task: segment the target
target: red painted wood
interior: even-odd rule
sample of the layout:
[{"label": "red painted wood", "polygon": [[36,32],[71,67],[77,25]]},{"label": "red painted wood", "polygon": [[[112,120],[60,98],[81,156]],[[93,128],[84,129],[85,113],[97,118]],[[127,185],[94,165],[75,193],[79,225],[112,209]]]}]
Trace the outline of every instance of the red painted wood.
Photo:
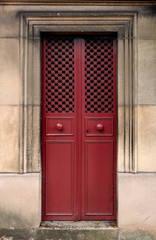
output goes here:
[{"label": "red painted wood", "polygon": [[47,220],[112,220],[116,219],[116,156],[117,134],[116,70],[116,40],[84,36],[77,38],[70,36],[65,38],[54,38],[46,37],[43,42],[42,53],[42,136],[42,219]]},{"label": "red painted wood", "polygon": [[[83,41],[82,45],[83,57],[82,62],[83,66],[82,81],[82,94],[83,98],[82,103],[82,220],[112,220],[116,219],[116,194],[115,190],[116,186],[116,154],[117,134],[116,129],[117,125],[116,81],[116,41],[111,39],[109,40],[95,40],[90,38]],[[102,124],[103,128],[100,132],[97,128],[97,124]]]},{"label": "red painted wood", "polygon": [[[76,212],[76,168],[76,133],[75,128],[77,115],[76,117],[75,83],[75,73],[74,50],[74,39],[47,38],[43,40],[42,63],[42,120],[42,177],[43,175],[42,188],[43,195],[42,198],[42,216],[43,220],[75,220],[77,215]],[[62,129],[58,129],[60,125],[62,125]]]},{"label": "red painted wood", "polygon": [[[87,117],[89,118],[85,118],[85,124],[86,132],[86,136],[103,136],[107,137],[109,136],[113,136],[114,132],[113,134],[114,129],[113,122],[114,121],[113,117],[102,118],[98,117]],[[103,127],[102,128],[100,131],[100,129],[98,130],[99,125]]]},{"label": "red painted wood", "polygon": [[46,199],[45,210],[47,215],[50,216],[48,215],[57,216],[55,215],[73,216],[74,212],[74,201],[73,203],[74,195],[74,174],[73,170],[74,160],[74,143],[71,139],[71,141],[65,140],[54,140],[52,141],[47,141],[46,144],[46,184],[48,185],[46,189]]},{"label": "red painted wood", "polygon": [[113,141],[91,140],[85,140],[85,158],[84,175],[85,173],[84,180],[84,201],[85,207],[84,205],[85,216],[96,216],[112,215],[113,209],[113,197],[112,192],[113,194],[112,188],[113,182],[112,177],[113,147]]}]

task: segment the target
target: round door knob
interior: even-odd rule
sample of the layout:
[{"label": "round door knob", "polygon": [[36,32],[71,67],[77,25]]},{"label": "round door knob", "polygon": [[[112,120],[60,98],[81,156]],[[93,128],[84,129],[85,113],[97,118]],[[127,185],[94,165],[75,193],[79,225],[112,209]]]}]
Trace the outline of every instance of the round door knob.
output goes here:
[{"label": "round door knob", "polygon": [[58,131],[59,130],[62,130],[63,129],[63,125],[61,123],[57,123],[56,127]]},{"label": "round door knob", "polygon": [[99,123],[98,122],[97,126],[96,126],[98,131],[102,131],[103,129],[103,124]]}]

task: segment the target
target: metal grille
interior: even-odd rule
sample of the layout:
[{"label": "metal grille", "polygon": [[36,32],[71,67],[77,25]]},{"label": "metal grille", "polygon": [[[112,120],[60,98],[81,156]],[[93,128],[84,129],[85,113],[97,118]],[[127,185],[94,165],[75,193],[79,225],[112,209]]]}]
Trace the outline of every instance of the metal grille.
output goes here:
[{"label": "metal grille", "polygon": [[74,40],[70,39],[66,40],[60,39],[47,39],[45,45],[45,52],[46,64],[45,75],[45,79],[46,107],[46,113],[60,113],[67,112],[65,113],[74,112]]},{"label": "metal grille", "polygon": [[113,40],[107,40],[97,39],[93,40],[87,39],[85,42],[85,112],[88,113],[102,113],[100,112],[109,113],[113,113],[114,111],[114,94],[113,87],[114,89],[113,76]]}]

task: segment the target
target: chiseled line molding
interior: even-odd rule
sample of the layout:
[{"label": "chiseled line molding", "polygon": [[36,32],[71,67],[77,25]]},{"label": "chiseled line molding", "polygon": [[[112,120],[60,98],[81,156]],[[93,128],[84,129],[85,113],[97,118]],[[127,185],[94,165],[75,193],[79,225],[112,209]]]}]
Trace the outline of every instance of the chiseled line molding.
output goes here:
[{"label": "chiseled line molding", "polygon": [[[118,63],[118,84],[123,86],[123,93],[118,87],[118,102],[121,103],[121,96],[124,96],[124,101],[123,105],[124,111],[123,117],[124,123],[121,130],[124,134],[118,133],[118,145],[121,144],[120,138],[123,138],[124,146],[118,146],[118,162],[122,154],[123,164],[123,168],[118,170],[121,172],[137,172],[137,90],[137,12],[124,12],[118,11],[112,12],[104,11],[101,6],[98,11],[93,10],[95,6],[89,7],[89,12],[87,9],[82,11],[66,11],[60,6],[60,11],[42,12],[22,12],[20,15],[20,60],[21,90],[20,97],[23,102],[23,106],[20,111],[20,172],[38,172],[41,168],[40,132],[40,112],[38,112],[37,119],[34,110],[34,106],[41,106],[40,98],[41,74],[41,33],[46,32],[117,32],[118,38],[118,60],[122,59],[123,64]],[[34,115],[36,120],[34,120]]]},{"label": "chiseled line molding", "polygon": [[53,0],[15,0],[1,0],[0,5],[6,4],[9,5],[46,5],[67,4],[65,5],[74,4],[79,4],[83,5],[85,4],[108,5],[117,5],[121,6],[126,5],[124,6],[143,5],[156,5],[156,0],[99,0],[101,1],[97,0],[57,0],[59,1]]}]

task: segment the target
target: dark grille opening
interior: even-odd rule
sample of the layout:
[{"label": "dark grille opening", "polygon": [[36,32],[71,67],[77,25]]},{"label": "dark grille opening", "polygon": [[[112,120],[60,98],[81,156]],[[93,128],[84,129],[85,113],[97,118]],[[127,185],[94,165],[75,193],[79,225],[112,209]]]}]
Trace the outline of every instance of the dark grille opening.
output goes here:
[{"label": "dark grille opening", "polygon": [[113,40],[107,40],[97,39],[93,40],[87,39],[85,42],[85,112],[88,113],[113,113],[114,111],[114,95],[113,88],[114,90],[113,75]]},{"label": "dark grille opening", "polygon": [[74,40],[51,39],[47,39],[45,45],[45,53],[46,53],[45,57],[46,59],[45,80],[46,108],[46,113],[65,113],[74,112]]}]

